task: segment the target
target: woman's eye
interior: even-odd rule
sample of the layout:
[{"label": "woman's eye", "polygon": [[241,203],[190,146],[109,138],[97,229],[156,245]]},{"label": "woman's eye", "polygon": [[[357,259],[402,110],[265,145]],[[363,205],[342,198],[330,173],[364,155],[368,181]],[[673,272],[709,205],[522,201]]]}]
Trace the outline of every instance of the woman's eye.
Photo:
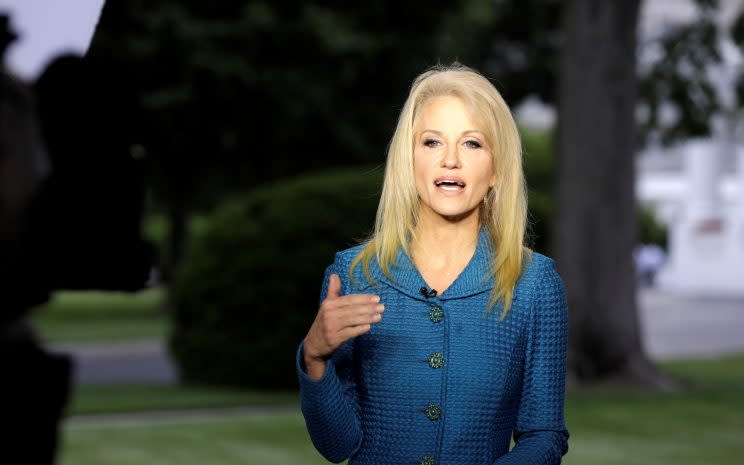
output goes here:
[{"label": "woman's eye", "polygon": [[427,147],[434,147],[438,145],[439,143],[440,142],[434,139],[426,139],[423,141],[423,145]]},{"label": "woman's eye", "polygon": [[466,142],[465,140],[465,145],[469,148],[473,149],[477,149],[482,147],[482,144],[479,142],[475,140],[467,140]]}]

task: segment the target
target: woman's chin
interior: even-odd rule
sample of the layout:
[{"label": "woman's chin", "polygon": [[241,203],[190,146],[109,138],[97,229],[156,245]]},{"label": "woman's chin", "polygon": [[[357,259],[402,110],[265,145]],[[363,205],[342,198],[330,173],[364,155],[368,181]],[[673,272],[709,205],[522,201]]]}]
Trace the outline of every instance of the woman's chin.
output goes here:
[{"label": "woman's chin", "polygon": [[448,222],[453,223],[459,223],[471,219],[473,215],[477,215],[479,211],[477,207],[470,209],[438,209],[433,211],[436,215]]}]

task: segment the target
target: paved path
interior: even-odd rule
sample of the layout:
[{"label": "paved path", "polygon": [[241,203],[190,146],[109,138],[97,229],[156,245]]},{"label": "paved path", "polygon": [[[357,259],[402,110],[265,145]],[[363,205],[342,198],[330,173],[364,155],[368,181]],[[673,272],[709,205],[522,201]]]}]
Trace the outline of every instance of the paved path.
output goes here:
[{"label": "paved path", "polygon": [[[709,357],[732,353],[744,353],[744,298],[693,298],[673,295],[653,290],[643,290],[639,292],[640,314],[645,346],[647,351],[653,359]],[[70,353],[76,358],[75,383],[95,384],[108,383],[155,383],[168,384],[177,382],[177,372],[163,344],[157,340],[126,343],[83,345],[53,345],[52,350]]]},{"label": "paved path", "polygon": [[663,293],[653,290],[640,290],[639,295],[639,307],[645,347],[650,356],[655,359],[711,357],[731,353],[744,353],[744,298],[702,297],[686,297]]},{"label": "paved path", "polygon": [[178,379],[177,369],[170,357],[164,344],[159,340],[101,344],[59,344],[51,346],[49,350],[71,354],[75,360],[74,384],[111,384],[136,383],[175,384]]}]

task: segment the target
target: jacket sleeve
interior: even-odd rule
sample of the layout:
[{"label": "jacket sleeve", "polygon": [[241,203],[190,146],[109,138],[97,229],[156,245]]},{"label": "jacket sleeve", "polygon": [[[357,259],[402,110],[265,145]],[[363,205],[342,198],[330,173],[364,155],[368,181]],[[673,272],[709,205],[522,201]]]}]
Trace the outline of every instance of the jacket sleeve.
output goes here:
[{"label": "jacket sleeve", "polygon": [[568,334],[568,311],[564,285],[556,270],[554,261],[550,259],[545,265],[537,292],[529,334],[523,381],[522,393],[514,435],[515,445],[512,450],[498,459],[494,465],[514,464],[549,465],[560,464],[563,455],[567,452],[569,434],[564,421],[564,405]]},{"label": "jacket sleeve", "polygon": [[[356,388],[353,375],[353,338],[340,345],[327,361],[324,373],[320,380],[313,380],[306,373],[302,354],[304,341],[300,343],[296,356],[296,369],[299,379],[301,408],[311,440],[318,451],[328,460],[334,463],[339,463],[353,455],[361,446],[362,434],[358,404],[356,400]],[[342,283],[342,295],[347,288],[344,284],[346,279],[339,270],[338,256],[336,262],[326,269],[320,297],[321,302],[326,298],[330,274],[338,273]]]}]

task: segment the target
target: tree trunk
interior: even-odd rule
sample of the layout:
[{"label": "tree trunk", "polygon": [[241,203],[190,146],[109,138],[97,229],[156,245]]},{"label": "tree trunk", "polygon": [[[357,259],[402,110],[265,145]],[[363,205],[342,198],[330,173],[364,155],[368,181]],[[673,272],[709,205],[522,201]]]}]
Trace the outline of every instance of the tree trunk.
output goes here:
[{"label": "tree trunk", "polygon": [[672,387],[671,381],[657,371],[644,353],[640,334],[632,253],[637,233],[634,188],[634,110],[636,94],[635,51],[639,0],[570,0],[564,6],[559,88],[559,116],[557,140],[557,198],[553,252],[566,286],[570,312],[569,369],[579,381],[596,381],[610,379],[659,387]]}]

